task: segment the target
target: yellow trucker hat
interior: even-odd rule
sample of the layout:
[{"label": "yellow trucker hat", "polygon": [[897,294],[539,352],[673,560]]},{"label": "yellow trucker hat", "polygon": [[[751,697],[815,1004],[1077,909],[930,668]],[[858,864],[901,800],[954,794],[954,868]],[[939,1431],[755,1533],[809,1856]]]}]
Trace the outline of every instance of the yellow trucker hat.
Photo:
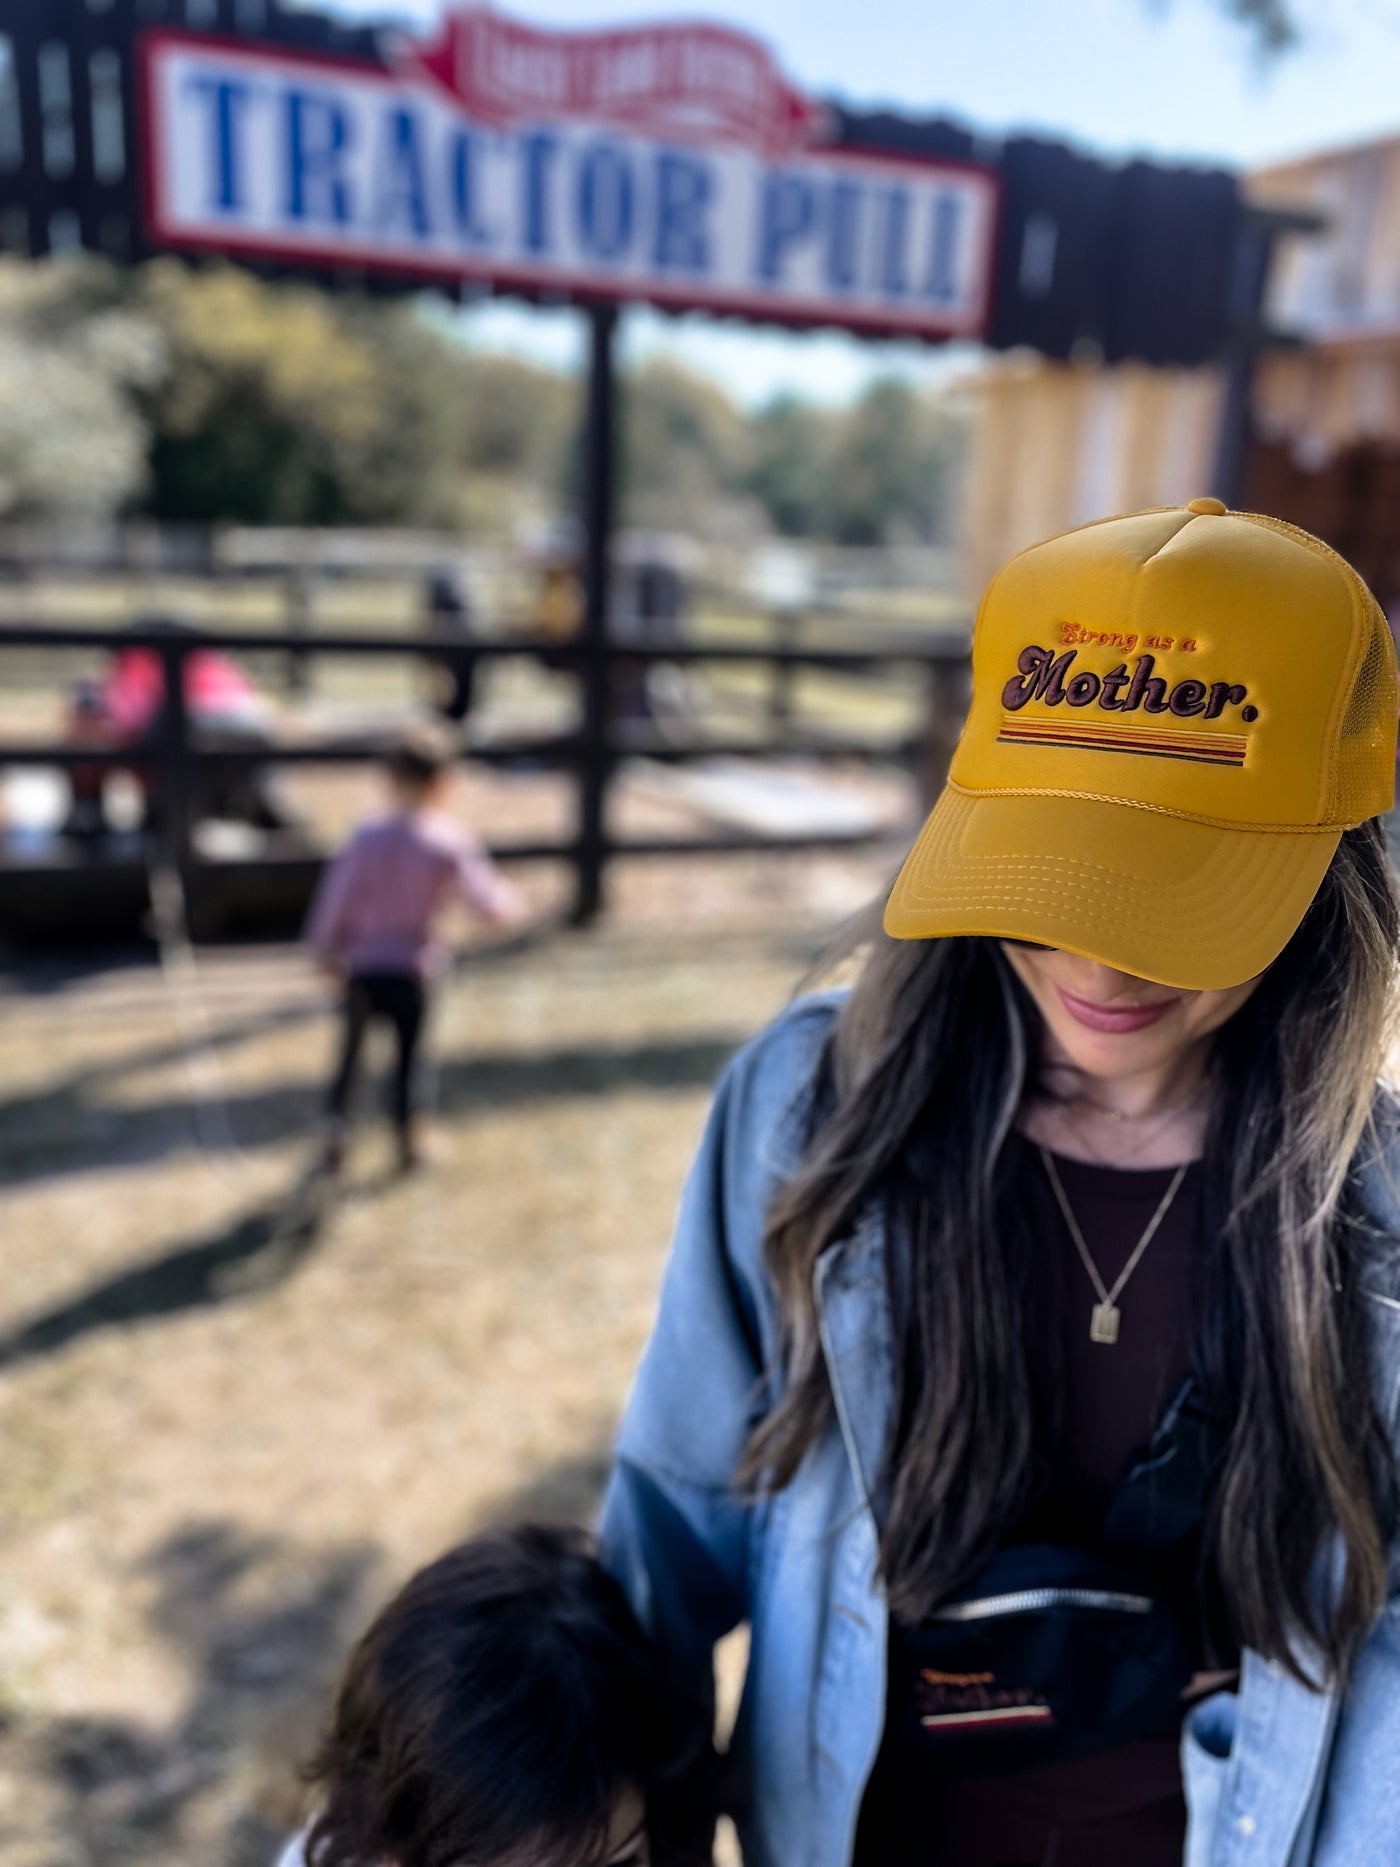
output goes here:
[{"label": "yellow trucker hat", "polygon": [[1193,989],[1227,988],[1257,975],[1278,956],[1305,914],[1345,829],[1389,809],[1394,798],[1397,698],[1395,651],[1384,614],[1351,566],[1318,539],[1286,523],[1203,499],[1092,523],[1021,552],[991,582],[978,613],[973,646],[973,702],[943,790],[886,904],[885,929],[897,939],[976,934],[1023,939],[1069,950],[1158,983]]}]

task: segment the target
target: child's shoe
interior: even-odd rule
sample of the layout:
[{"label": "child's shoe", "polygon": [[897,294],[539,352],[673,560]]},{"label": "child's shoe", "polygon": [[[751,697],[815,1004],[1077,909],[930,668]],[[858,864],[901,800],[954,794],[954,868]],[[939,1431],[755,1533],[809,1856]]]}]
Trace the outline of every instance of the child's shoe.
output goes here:
[{"label": "child's shoe", "polygon": [[346,1131],[343,1124],[331,1123],[324,1129],[312,1169],[313,1174],[336,1178],[343,1170],[346,1152]]}]

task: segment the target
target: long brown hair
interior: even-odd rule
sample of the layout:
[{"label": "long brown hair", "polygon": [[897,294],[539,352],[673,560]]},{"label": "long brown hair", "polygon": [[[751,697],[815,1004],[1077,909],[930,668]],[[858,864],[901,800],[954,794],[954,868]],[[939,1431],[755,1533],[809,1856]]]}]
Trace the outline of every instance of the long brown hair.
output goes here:
[{"label": "long brown hair", "polygon": [[[1378,1112],[1378,1081],[1394,1022],[1400,923],[1378,820],[1346,833],[1302,926],[1246,1004],[1216,1036],[1216,1107],[1204,1164],[1210,1265],[1198,1362],[1203,1388],[1232,1428],[1206,1546],[1237,1638],[1305,1679],[1289,1630],[1304,1629],[1334,1677],[1383,1603],[1396,1482],[1373,1398],[1360,1264],[1379,1243],[1366,1229],[1352,1170]],[[829,1423],[833,1403],[816,1327],[812,1277],[817,1258],[876,1196],[885,1202],[901,1271],[894,1283],[898,1401],[889,1451],[880,1558],[891,1610],[903,1620],[919,1620],[974,1572],[1030,1501],[1036,1452],[1025,1330],[1037,1287],[1032,1247],[999,1198],[1001,1152],[1031,1083],[1041,1034],[1038,1015],[991,939],[894,941],[877,932],[825,1053],[807,1152],[769,1211],[764,1251],[785,1323],[785,1382],[779,1402],[751,1439],[740,1480],[782,1488]],[[1316,1558],[1335,1531],[1345,1560],[1332,1611],[1320,1609],[1311,1581]]]}]

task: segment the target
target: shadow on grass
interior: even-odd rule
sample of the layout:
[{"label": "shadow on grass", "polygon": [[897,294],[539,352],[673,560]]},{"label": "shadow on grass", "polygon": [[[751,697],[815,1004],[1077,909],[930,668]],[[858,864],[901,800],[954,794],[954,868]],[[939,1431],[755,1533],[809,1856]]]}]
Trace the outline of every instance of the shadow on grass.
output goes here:
[{"label": "shadow on grass", "polygon": [[[438,1100],[445,1114],[495,1111],[523,1104],[583,1098],[636,1088],[666,1092],[710,1085],[732,1053],[738,1038],[679,1038],[620,1045],[564,1048],[527,1055],[510,1052],[469,1053],[437,1060]],[[0,1159],[6,1184],[13,1186],[106,1166],[131,1167],[163,1158],[194,1139],[194,1121],[188,1099],[164,1096],[123,1105],[119,1112],[94,1101],[88,1083],[76,1078],[45,1096],[0,1100]],[[311,1134],[323,1101],[321,1085],[297,1082],[231,1092],[221,1101],[221,1115],[243,1152],[284,1144],[290,1136]]]},{"label": "shadow on grass", "polygon": [[332,1188],[323,1176],[309,1175],[285,1201],[246,1215],[229,1229],[119,1274],[0,1337],[0,1371],[57,1351],[96,1331],[136,1326],[170,1315],[259,1296],[289,1279],[320,1243],[333,1203]]},{"label": "shadow on grass", "polygon": [[[132,1585],[153,1591],[148,1626],[190,1676],[182,1713],[166,1727],[135,1716],[37,1718],[18,1736],[17,1759],[61,1829],[54,1857],[104,1867],[184,1867],[190,1822],[198,1810],[200,1831],[208,1835],[209,1805],[230,1810],[214,1849],[199,1854],[212,1867],[269,1867],[308,1811],[300,1773],[316,1746],[343,1658],[388,1591],[374,1583],[382,1554],[370,1539],[319,1552],[289,1537],[254,1533],[229,1521],[192,1523],[156,1546],[141,1563]],[[485,1523],[590,1521],[600,1497],[610,1455],[602,1443],[545,1469],[482,1515]]]},{"label": "shadow on grass", "polygon": [[[58,1350],[98,1330],[136,1326],[164,1317],[259,1295],[291,1277],[320,1242],[337,1196],[333,1183],[312,1173],[287,1198],[243,1216],[231,1227],[112,1276],[65,1303],[0,1335],[0,1371]],[[730,1041],[682,1038],[623,1046],[552,1050],[535,1056],[492,1054],[454,1058],[438,1066],[438,1102],[445,1113],[497,1112],[513,1106],[606,1096],[640,1088],[662,1093],[710,1085],[734,1050]],[[275,1087],[232,1096],[227,1109],[229,1125],[243,1147],[277,1143],[314,1126],[319,1105],[307,1090]],[[179,1102],[161,1102],[127,1110],[122,1124],[162,1135],[188,1111]],[[43,1176],[38,1166],[5,1174],[9,1185]],[[4,1132],[5,1106],[0,1103],[0,1135]]]},{"label": "shadow on grass", "polygon": [[591,1524],[600,1508],[612,1460],[612,1443],[610,1434],[587,1449],[545,1467],[530,1476],[522,1485],[489,1504],[479,1515],[482,1528],[502,1528],[525,1522],[553,1524]]},{"label": "shadow on grass", "polygon": [[22,1766],[46,1784],[46,1802],[61,1830],[61,1859],[118,1867],[189,1860],[183,1829],[194,1806],[257,1774],[261,1754],[275,1755],[283,1772],[280,1805],[260,1809],[238,1794],[217,1852],[200,1852],[211,1867],[267,1867],[300,1814],[297,1773],[314,1743],[327,1682],[362,1618],[367,1582],[379,1555],[369,1542],[318,1553],[285,1538],[253,1534],[229,1522],[192,1524],[156,1547],[142,1564],[134,1584],[154,1591],[149,1625],[191,1674],[188,1697],[179,1718],[164,1728],[138,1716],[66,1716],[38,1722],[24,1732]]}]

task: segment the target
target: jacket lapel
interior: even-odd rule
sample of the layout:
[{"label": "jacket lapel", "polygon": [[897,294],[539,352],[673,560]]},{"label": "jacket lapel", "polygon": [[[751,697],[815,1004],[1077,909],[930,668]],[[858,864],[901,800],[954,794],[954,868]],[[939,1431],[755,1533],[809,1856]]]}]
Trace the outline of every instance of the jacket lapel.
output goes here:
[{"label": "jacket lapel", "polygon": [[818,1260],[814,1275],[814,1294],[824,1356],[840,1430],[863,1503],[878,1522],[883,1514],[886,1452],[894,1397],[894,1345],[885,1260],[884,1226],[878,1206],[870,1208],[850,1237],[832,1244]]}]

